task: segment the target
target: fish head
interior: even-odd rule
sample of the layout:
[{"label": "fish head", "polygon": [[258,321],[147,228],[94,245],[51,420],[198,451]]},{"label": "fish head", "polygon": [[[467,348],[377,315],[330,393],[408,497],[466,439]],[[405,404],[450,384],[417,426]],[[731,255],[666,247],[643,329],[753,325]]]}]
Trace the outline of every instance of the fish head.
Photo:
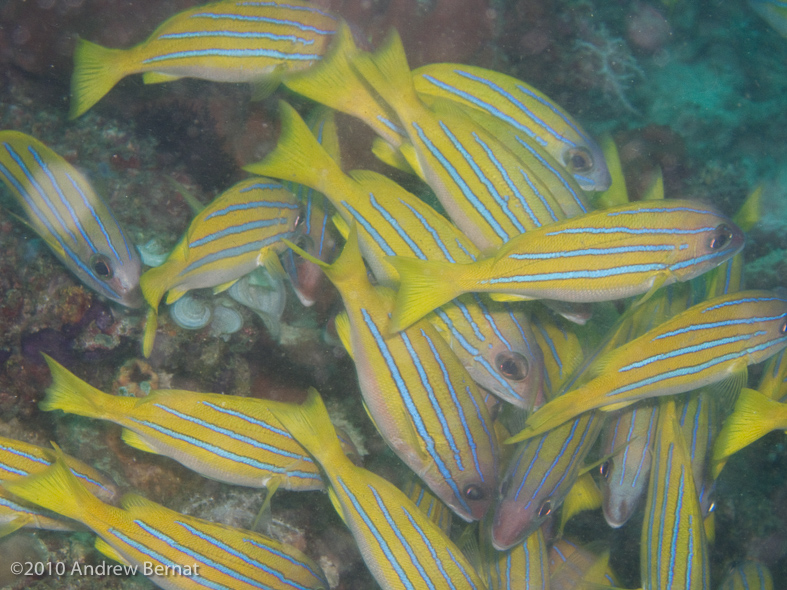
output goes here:
[{"label": "fish head", "polygon": [[588,138],[584,145],[566,146],[562,153],[561,163],[574,177],[581,188],[586,191],[603,191],[608,189],[612,182],[610,173],[606,163],[602,149],[596,142]]},{"label": "fish head", "polygon": [[141,262],[135,250],[131,248],[122,253],[96,251],[86,254],[84,267],[75,271],[78,276],[88,285],[98,292],[123,305],[130,308],[140,308],[144,301],[140,287]]},{"label": "fish head", "polygon": [[712,211],[694,213],[687,213],[684,218],[683,227],[694,227],[703,228],[700,232],[683,234],[678,247],[680,262],[672,265],[671,269],[680,282],[689,280],[712,269],[731,258],[743,248],[745,240],[744,232],[733,222],[727,218]]},{"label": "fish head", "polygon": [[494,547],[500,551],[505,551],[518,544],[534,532],[549,518],[553,511],[553,503],[548,494],[541,497],[526,498],[517,494],[510,480],[503,480],[500,489],[500,498],[493,517],[491,531],[491,540]]},{"label": "fish head", "polygon": [[465,477],[460,476],[455,478],[456,489],[449,485],[443,480],[435,482],[425,478],[426,482],[435,494],[450,507],[452,511],[465,521],[470,522],[480,520],[484,517],[491,507],[495,498],[496,490],[496,483],[493,472],[482,478],[473,474],[469,474]]},{"label": "fish head", "polygon": [[533,338],[529,343],[524,341],[512,342],[507,347],[505,342],[497,340],[485,356],[491,360],[494,374],[477,375],[477,371],[468,368],[469,372],[480,385],[498,397],[515,405],[528,410],[534,407],[543,382],[544,361],[540,349]]},{"label": "fish head", "polygon": [[606,521],[611,528],[620,528],[625,524],[635,511],[645,490],[646,478],[640,478],[639,485],[632,485],[631,481],[624,480],[621,484],[618,472],[614,470],[610,460],[601,465],[600,470],[603,479],[601,487],[603,500],[602,504],[603,512]]}]

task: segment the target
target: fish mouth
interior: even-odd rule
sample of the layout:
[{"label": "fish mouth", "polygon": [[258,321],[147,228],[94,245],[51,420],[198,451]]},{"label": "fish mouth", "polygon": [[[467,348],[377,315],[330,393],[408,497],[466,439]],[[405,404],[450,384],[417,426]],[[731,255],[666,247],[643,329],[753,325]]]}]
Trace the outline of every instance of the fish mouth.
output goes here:
[{"label": "fish mouth", "polygon": [[121,297],[117,299],[117,302],[127,307],[134,309],[142,307],[144,300],[140,286],[138,284],[131,289],[124,292]]}]

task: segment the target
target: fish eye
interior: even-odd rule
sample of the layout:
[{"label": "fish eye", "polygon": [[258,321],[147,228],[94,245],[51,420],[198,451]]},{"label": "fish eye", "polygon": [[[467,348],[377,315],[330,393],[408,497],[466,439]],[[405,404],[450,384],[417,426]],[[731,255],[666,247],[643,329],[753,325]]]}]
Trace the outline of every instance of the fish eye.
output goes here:
[{"label": "fish eye", "polygon": [[721,224],[716,229],[714,235],[709,244],[710,249],[715,250],[721,249],[729,243],[733,237],[733,231],[725,224]]},{"label": "fish eye", "polygon": [[567,167],[573,172],[588,172],[593,166],[593,160],[589,151],[584,148],[573,148],[568,151],[566,162]]},{"label": "fish eye", "polygon": [[600,465],[599,471],[601,476],[605,479],[608,477],[610,470],[610,466],[609,461],[606,461]]},{"label": "fish eye", "polygon": [[109,258],[102,254],[94,254],[89,261],[89,266],[96,276],[103,280],[108,280],[113,277],[113,273]]},{"label": "fish eye", "polygon": [[527,359],[519,353],[511,352],[503,352],[496,356],[495,361],[498,371],[506,378],[513,381],[521,381],[527,377],[529,370],[529,365]]},{"label": "fish eye", "polygon": [[716,508],[716,504],[715,501],[712,501],[709,506],[708,509],[708,514],[712,513],[714,512]]},{"label": "fish eye", "polygon": [[787,333],[787,320],[785,320],[781,325],[779,331],[783,334]]},{"label": "fish eye", "polygon": [[538,517],[543,518],[549,515],[552,511],[551,502],[547,499],[541,506],[538,512]]},{"label": "fish eye", "polygon": [[484,499],[485,495],[481,487],[477,485],[472,484],[467,486],[464,490],[464,495],[467,500],[476,501]]}]

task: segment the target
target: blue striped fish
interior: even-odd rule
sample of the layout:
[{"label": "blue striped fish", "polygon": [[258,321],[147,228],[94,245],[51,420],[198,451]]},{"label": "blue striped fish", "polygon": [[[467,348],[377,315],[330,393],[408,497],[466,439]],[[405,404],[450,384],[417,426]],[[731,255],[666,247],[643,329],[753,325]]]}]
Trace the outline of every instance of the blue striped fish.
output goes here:
[{"label": "blue striped fish", "polygon": [[188,76],[219,82],[251,82],[260,86],[259,94],[270,93],[282,78],[309,67],[320,60],[330,44],[338,23],[336,17],[310,3],[299,0],[222,0],[188,9],[173,16],[159,26],[147,40],[127,50],[111,49],[80,39],[75,50],[75,64],[71,84],[71,119],[80,116],[103,97],[118,82],[127,75],[143,73],[144,83],[160,83]]},{"label": "blue striped fish", "polygon": [[575,590],[619,586],[609,565],[610,553],[609,549],[605,547],[603,542],[591,542],[581,546],[572,540],[562,536],[554,542],[549,551],[550,590]]},{"label": "blue striped fish", "polygon": [[171,305],[191,289],[213,287],[221,291],[259,266],[265,265],[275,272],[282,273],[277,253],[285,249],[281,239],[293,236],[301,209],[295,196],[279,182],[261,178],[243,180],[225,191],[195,217],[183,237],[162,265],[147,270],[140,279],[142,292],[150,307],[143,345],[145,356],[149,356],[155,335],[156,316],[160,300],[167,294],[166,303]]},{"label": "blue striped fish", "polygon": [[360,52],[353,56],[352,64],[390,105],[404,125],[410,143],[401,146],[402,153],[412,168],[431,186],[450,218],[481,251],[498,247],[515,236],[558,220],[589,211],[581,191],[566,199],[556,197],[539,177],[494,136],[461,112],[452,103],[440,102],[428,109],[417,96],[399,36],[394,33],[375,55]]},{"label": "blue striped fish", "polygon": [[651,465],[651,448],[658,416],[658,403],[647,402],[623,410],[605,425],[601,454],[610,457],[600,468],[602,478],[603,510],[604,516],[610,527],[617,528],[623,526],[637,509],[643,495],[646,491]]},{"label": "blue striped fish", "polygon": [[674,400],[668,399],[660,404],[658,422],[652,462],[650,481],[641,536],[641,582],[644,590],[706,590],[710,588],[709,556],[702,515],[694,483],[690,459],[677,418]]},{"label": "blue striped fish", "polygon": [[322,489],[323,485],[317,467],[310,457],[278,423],[270,410],[283,402],[218,394],[208,394],[177,390],[155,390],[143,398],[115,396],[104,393],[79,379],[51,358],[45,357],[53,376],[53,382],[40,406],[45,411],[62,410],[68,413],[114,422],[123,427],[122,439],[136,449],[170,457],[205,477],[237,485],[302,490]]},{"label": "blue striped fish", "polygon": [[765,360],[787,346],[787,298],[778,292],[760,291],[743,291],[709,300],[689,308],[641,336],[597,359],[590,368],[594,378],[548,403],[529,418],[524,429],[509,440],[513,442],[545,432],[588,410],[595,408],[613,411],[645,398],[681,393],[726,380],[732,384],[744,378],[747,366]]},{"label": "blue striped fish", "polygon": [[[468,521],[480,519],[492,504],[497,481],[497,442],[492,423],[481,393],[448,345],[429,322],[423,321],[400,333],[389,335],[387,326],[393,303],[393,293],[388,289],[370,284],[358,245],[358,233],[353,225],[340,257],[330,266],[315,259],[341,294],[345,305],[345,312],[336,317],[337,332],[354,362],[365,407],[382,437],[391,448],[427,485],[430,489],[460,517]],[[308,258],[306,253],[292,245],[299,254]]]},{"label": "blue striped fish", "polygon": [[585,458],[601,432],[603,418],[595,412],[590,412],[549,432],[525,441],[517,447],[505,470],[500,483],[500,495],[492,523],[492,543],[497,550],[509,549],[533,533],[560,506],[579,475]]},{"label": "blue striped fish", "polygon": [[758,561],[747,559],[745,562],[732,568],[718,587],[718,590],[774,590],[774,585],[772,576],[767,566]]},{"label": "blue striped fish", "polygon": [[215,590],[238,590],[267,588],[273,590],[327,590],[329,586],[319,566],[295,548],[255,533],[180,514],[132,493],[123,497],[120,508],[104,503],[94,496],[70,473],[62,460],[58,459],[53,466],[41,473],[15,482],[4,482],[4,487],[19,497],[82,523],[99,535],[96,547],[111,558],[136,567],[141,574],[148,568],[146,575],[159,586],[170,589],[186,589],[211,588]]},{"label": "blue striped fish", "polygon": [[522,81],[507,75],[479,67],[460,64],[441,63],[422,66],[412,72],[415,89],[421,97],[447,98],[464,106],[470,112],[476,111],[494,117],[509,127],[508,133],[515,141],[538,147],[551,155],[555,160],[572,173],[584,191],[603,191],[609,187],[611,180],[600,146],[561,107],[542,93]]},{"label": "blue striped fish", "polygon": [[79,530],[79,525],[52,512],[40,508],[33,504],[19,499],[4,489],[0,487],[0,539],[22,528],[31,528],[47,530],[66,531]]},{"label": "blue striped fish", "polygon": [[549,590],[549,569],[547,544],[540,528],[535,531],[520,543],[506,551],[498,551],[494,549],[489,541],[487,532],[482,528],[479,535],[481,566],[479,571],[486,576],[488,590],[507,590],[511,589],[534,590]]},{"label": "blue striped fish", "polygon": [[[356,223],[361,251],[380,285],[395,286],[398,282],[398,275],[385,257],[394,254],[449,261],[471,261],[478,257],[478,251],[457,228],[420,199],[384,176],[369,171],[354,171],[345,175],[335,161],[317,142],[295,110],[285,103],[281,103],[282,130],[277,147],[263,161],[245,167],[248,171],[298,182],[324,193],[337,210],[342,232],[346,235],[349,224]],[[520,407],[529,408],[540,387],[543,362],[526,319],[503,304],[470,295],[438,310],[429,319],[446,339],[476,382],[504,400]]]},{"label": "blue striped fish", "polygon": [[94,191],[85,177],[51,149],[32,137],[17,131],[1,131],[0,136],[0,177],[27,215],[28,222],[55,254],[83,283],[103,296],[129,307],[139,307],[143,303],[139,286],[141,262],[132,244],[108,207]]},{"label": "blue striped fish", "polygon": [[386,480],[369,471],[354,465],[345,455],[339,445],[332,442],[335,438],[331,422],[321,398],[312,388],[303,405],[276,410],[275,414],[282,424],[314,457],[322,467],[329,482],[333,504],[349,528],[371,573],[383,589],[420,590],[426,588],[433,590],[485,590],[486,587],[468,560],[440,528],[397,488]]},{"label": "blue striped fish", "polygon": [[734,223],[709,207],[690,201],[666,200],[638,202],[591,213],[525,233],[510,240],[491,257],[467,264],[397,258],[389,260],[399,272],[401,283],[392,324],[394,330],[405,327],[432,309],[466,292],[505,293],[528,299],[552,299],[564,301],[585,302],[612,300],[655,291],[660,286],[693,278],[715,267],[734,255],[743,247],[744,236]]},{"label": "blue striped fish", "polygon": [[[678,418],[692,467],[692,471],[703,517],[707,517],[715,509],[715,478],[711,470],[711,458],[713,446],[721,426],[721,419],[719,405],[721,401],[711,386],[701,388],[686,395],[681,404],[677,406]],[[732,397],[737,397],[739,392],[735,390]]]}]

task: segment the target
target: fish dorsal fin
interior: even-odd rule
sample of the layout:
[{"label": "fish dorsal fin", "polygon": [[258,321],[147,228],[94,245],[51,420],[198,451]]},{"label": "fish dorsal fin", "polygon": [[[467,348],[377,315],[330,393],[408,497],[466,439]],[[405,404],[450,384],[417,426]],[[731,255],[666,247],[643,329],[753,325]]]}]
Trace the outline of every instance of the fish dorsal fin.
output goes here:
[{"label": "fish dorsal fin", "polygon": [[130,510],[135,508],[146,509],[158,509],[162,507],[160,505],[136,493],[127,493],[121,499],[120,504],[123,509]]}]

